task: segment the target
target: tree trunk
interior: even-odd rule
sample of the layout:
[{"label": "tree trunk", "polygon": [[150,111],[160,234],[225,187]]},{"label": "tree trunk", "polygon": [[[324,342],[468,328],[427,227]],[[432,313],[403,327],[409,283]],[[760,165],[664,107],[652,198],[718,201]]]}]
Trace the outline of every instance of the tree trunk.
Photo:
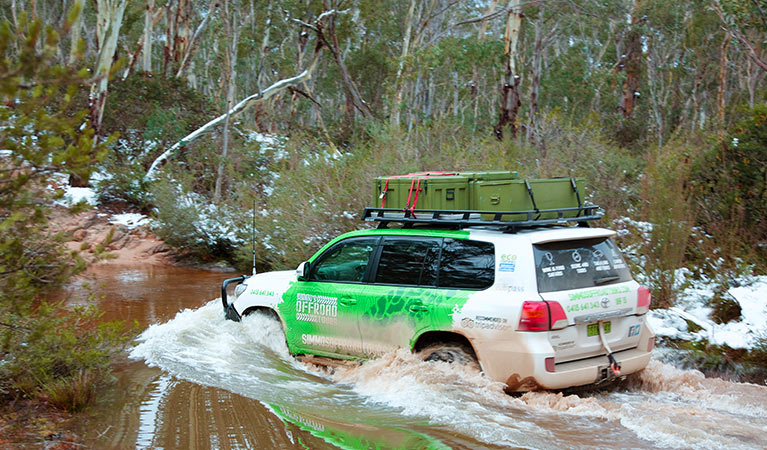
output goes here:
[{"label": "tree trunk", "polygon": [[72,25],[71,42],[68,60],[69,64],[73,64],[78,56],[78,50],[83,22],[85,4],[85,0],[74,0],[72,8],[78,11],[76,19]]},{"label": "tree trunk", "polygon": [[718,108],[717,110],[718,114],[717,115],[720,139],[724,134],[725,116],[725,97],[727,85],[728,53],[731,37],[729,33],[725,33],[725,35],[721,45],[720,54],[720,62],[718,82],[717,103]]},{"label": "tree trunk", "polygon": [[193,34],[189,43],[185,46],[185,50],[179,64],[179,67],[176,73],[176,78],[182,78],[188,66],[189,62],[194,55],[198,46],[201,35],[208,24],[214,12],[220,5],[220,0],[211,0],[207,12]]},{"label": "tree trunk", "polygon": [[639,6],[640,0],[634,0],[630,29],[628,31],[626,47],[624,54],[625,56],[619,63],[619,68],[622,67],[626,74],[623,87],[620,103],[618,108],[624,119],[630,119],[635,108],[635,103],[639,96],[639,85],[641,72],[642,54],[642,36],[637,26],[645,19],[637,16],[639,12]]},{"label": "tree trunk", "polygon": [[[474,103],[473,114],[474,116],[473,131],[476,131],[478,116],[480,96],[479,94],[480,90],[480,81],[481,79],[478,67],[474,66],[472,70],[471,97]],[[478,32],[477,39],[480,43],[484,41],[487,28],[488,19],[481,20]],[[487,8],[484,13],[483,17],[488,16],[495,12],[497,6],[498,0],[490,0]]]},{"label": "tree trunk", "polygon": [[220,203],[224,172],[225,161],[228,156],[229,132],[229,125],[231,113],[231,106],[234,101],[236,82],[237,45],[241,28],[241,24],[238,17],[236,6],[231,7],[226,0],[225,7],[225,26],[226,36],[232,36],[225,54],[225,71],[224,75],[225,79],[227,92],[226,99],[226,110],[223,129],[223,140],[222,151],[218,165],[214,191],[214,204]]},{"label": "tree trunk", "polygon": [[518,109],[521,105],[520,94],[520,85],[521,79],[517,72],[516,64],[517,48],[522,22],[521,0],[510,0],[508,6],[508,13],[506,29],[504,38],[505,46],[505,55],[504,66],[505,72],[501,92],[501,109],[498,122],[494,128],[495,135],[499,140],[503,140],[503,128],[508,125],[512,136],[516,136],[518,131],[517,122]]},{"label": "tree trunk", "polygon": [[398,64],[398,68],[395,78],[395,91],[392,106],[392,112],[390,118],[390,125],[394,127],[399,127],[400,123],[400,117],[402,98],[404,83],[402,79],[405,64],[409,51],[410,43],[412,35],[412,31],[416,0],[411,0],[409,7],[405,25],[405,34],[402,46],[402,50]]},{"label": "tree trunk", "polygon": [[[115,52],[120,29],[127,0],[97,0],[97,38],[99,46],[94,82],[91,86],[89,98],[89,111],[91,125],[95,131],[94,143],[98,142],[101,131],[101,126],[107,95],[109,73],[110,73]],[[84,180],[74,174],[70,174],[70,186],[81,187],[88,185],[88,180]]]},{"label": "tree trunk", "polygon": [[337,36],[335,30],[335,16],[330,19],[330,23],[328,29],[330,35],[331,43],[326,39],[320,27],[320,36],[324,41],[333,55],[334,59],[340,70],[343,84],[347,99],[347,105],[353,105],[354,109],[358,110],[367,118],[374,118],[375,116],[367,103],[362,98],[349,74],[342,55],[339,48]]},{"label": "tree trunk", "polygon": [[145,15],[144,29],[143,36],[142,63],[141,67],[144,72],[152,72],[151,55],[152,57],[152,41],[154,20],[154,0],[147,0]]},{"label": "tree trunk", "polygon": [[544,35],[545,17],[545,5],[541,5],[539,8],[538,18],[534,25],[535,33],[529,100],[529,125],[527,129],[527,139],[540,149],[546,148],[543,140],[539,114],[539,95],[540,85],[543,74],[543,61],[544,53],[556,31],[559,24],[554,24],[549,32]]},{"label": "tree trunk", "polygon": [[106,99],[108,86],[108,79],[116,48],[127,0],[98,0],[98,20],[97,24],[99,48],[95,73],[97,81],[91,86],[90,101],[90,111],[92,123],[98,135],[100,131]]}]

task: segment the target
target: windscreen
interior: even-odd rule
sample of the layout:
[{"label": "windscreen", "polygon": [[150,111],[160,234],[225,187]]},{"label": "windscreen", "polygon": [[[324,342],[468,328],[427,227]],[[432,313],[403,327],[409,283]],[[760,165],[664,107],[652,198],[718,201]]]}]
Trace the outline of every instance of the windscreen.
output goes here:
[{"label": "windscreen", "polygon": [[577,289],[606,285],[628,281],[632,280],[630,272],[617,246],[608,238],[589,239],[562,241],[534,245],[534,252],[539,292],[548,292]]}]

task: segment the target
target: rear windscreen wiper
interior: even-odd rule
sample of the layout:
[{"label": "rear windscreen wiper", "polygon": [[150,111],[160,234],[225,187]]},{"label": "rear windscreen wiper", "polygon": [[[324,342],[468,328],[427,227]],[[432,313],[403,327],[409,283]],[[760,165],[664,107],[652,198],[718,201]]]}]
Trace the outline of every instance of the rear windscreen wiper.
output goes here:
[{"label": "rear windscreen wiper", "polygon": [[619,280],[621,278],[620,277],[616,275],[611,275],[613,276],[608,276],[597,278],[594,279],[594,283],[595,285],[599,285],[608,283]]}]

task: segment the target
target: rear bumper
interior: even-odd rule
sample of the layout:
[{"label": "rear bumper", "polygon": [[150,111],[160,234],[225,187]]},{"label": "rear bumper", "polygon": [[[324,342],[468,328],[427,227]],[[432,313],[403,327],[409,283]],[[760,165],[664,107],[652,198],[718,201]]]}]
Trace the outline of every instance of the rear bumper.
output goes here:
[{"label": "rear bumper", "polygon": [[[549,341],[547,333],[530,333],[514,333],[509,336],[515,340],[472,340],[473,344],[483,370],[491,379],[505,383],[507,392],[522,392],[545,389],[554,390],[597,384],[615,378],[609,367],[610,363],[604,350],[584,358],[566,361],[556,361],[556,354]],[[617,349],[612,353],[620,366],[620,377],[640,371],[646,367],[651,358],[655,335],[646,323],[637,342],[629,348]]]},{"label": "rear bumper", "polygon": [[[555,364],[554,372],[550,372],[545,369],[545,355],[530,355],[534,361],[535,369],[524,376],[518,371],[504,380],[499,377],[495,378],[506,382],[506,392],[523,392],[537,390],[556,390],[587,385],[599,384],[615,378],[609,368],[609,362],[606,355],[602,355],[578,360]],[[628,375],[644,369],[650,361],[652,353],[638,347],[612,353],[620,365],[620,376]]]},{"label": "rear bumper", "polygon": [[[537,377],[540,385],[547,389],[560,389],[598,383],[613,377],[608,368],[610,364],[606,355],[580,360],[555,364],[555,372],[546,372]],[[635,348],[612,353],[616,360],[621,364],[620,375],[626,375],[640,371],[647,366],[651,358],[652,352]]]}]

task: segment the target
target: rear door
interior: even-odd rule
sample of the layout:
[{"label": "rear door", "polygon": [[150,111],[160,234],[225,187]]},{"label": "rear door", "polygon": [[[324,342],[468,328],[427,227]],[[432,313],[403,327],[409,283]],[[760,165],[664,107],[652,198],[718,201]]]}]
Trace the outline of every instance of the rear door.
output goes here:
[{"label": "rear door", "polygon": [[629,269],[618,248],[607,236],[594,238],[570,240],[533,244],[539,293],[543,299],[557,301],[563,308],[567,316],[569,327],[551,333],[551,341],[559,361],[588,357],[605,353],[599,335],[599,325],[601,321],[606,340],[613,351],[636,347],[644,318],[636,315],[638,284],[632,279]]},{"label": "rear door", "polygon": [[380,354],[397,347],[408,348],[412,339],[418,332],[431,324],[436,290],[438,263],[441,251],[442,238],[417,236],[384,236],[376,260],[376,268],[371,275],[371,283],[365,297],[361,299],[360,310],[360,330],[365,354],[369,356]]}]

